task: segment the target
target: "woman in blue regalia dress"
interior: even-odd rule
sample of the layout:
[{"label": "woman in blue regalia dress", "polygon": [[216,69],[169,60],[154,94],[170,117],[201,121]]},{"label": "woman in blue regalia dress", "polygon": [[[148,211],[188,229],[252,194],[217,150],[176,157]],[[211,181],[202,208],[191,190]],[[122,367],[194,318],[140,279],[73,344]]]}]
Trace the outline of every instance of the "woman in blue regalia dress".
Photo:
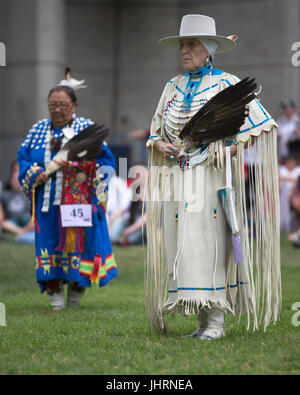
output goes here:
[{"label": "woman in blue regalia dress", "polygon": [[62,168],[49,177],[45,171],[46,167],[58,151],[61,144],[65,144],[72,137],[94,123],[91,120],[76,116],[75,111],[77,104],[77,99],[74,91],[70,86],[58,85],[49,91],[48,104],[50,119],[43,119],[34,124],[25,137],[18,151],[18,161],[20,168],[19,177],[23,190],[27,194],[36,226],[35,235],[36,263],[36,278],[42,292],[46,291],[53,309],[58,310],[64,308],[64,283],[68,283],[67,307],[78,306],[80,298],[83,294],[85,289],[95,282],[101,288],[117,275],[117,271],[106,222],[105,211],[107,196],[107,179],[115,169],[115,159],[105,142],[102,143],[102,152],[95,160],[94,173],[87,175],[91,181],[92,227],[85,227],[84,249],[72,251],[59,247],[62,230],[60,222],[60,208],[62,192],[64,187],[64,173]]}]

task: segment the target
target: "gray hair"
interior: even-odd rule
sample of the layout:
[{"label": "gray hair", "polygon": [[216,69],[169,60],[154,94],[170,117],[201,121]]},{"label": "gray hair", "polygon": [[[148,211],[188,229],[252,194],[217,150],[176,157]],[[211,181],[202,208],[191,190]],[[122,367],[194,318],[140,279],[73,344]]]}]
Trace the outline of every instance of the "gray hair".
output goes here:
[{"label": "gray hair", "polygon": [[214,40],[213,39],[201,38],[197,38],[203,45],[207,50],[212,59],[214,58],[216,51],[218,47],[218,43]]}]

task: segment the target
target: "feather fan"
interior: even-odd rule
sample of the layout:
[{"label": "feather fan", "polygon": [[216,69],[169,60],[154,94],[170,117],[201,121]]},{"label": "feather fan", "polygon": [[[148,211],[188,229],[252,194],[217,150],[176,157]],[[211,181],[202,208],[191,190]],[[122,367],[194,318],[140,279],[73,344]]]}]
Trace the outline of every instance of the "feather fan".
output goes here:
[{"label": "feather fan", "polygon": [[104,129],[104,125],[93,124],[82,131],[75,136],[66,143],[62,149],[68,152],[68,161],[89,160],[93,159],[101,153],[102,149],[102,143],[104,139],[108,136],[108,129]]},{"label": "feather fan", "polygon": [[233,136],[238,133],[245,120],[245,118],[248,114],[247,104],[257,97],[254,91],[257,87],[256,80],[248,77],[235,84],[226,88],[214,96],[204,105],[200,109],[188,123],[183,128],[179,136],[180,139],[184,140],[186,146],[198,148],[202,145]]},{"label": "feather fan", "polygon": [[97,157],[101,153],[102,149],[102,143],[107,136],[110,131],[103,126],[96,123],[88,127],[83,130],[68,141],[60,150],[55,156],[52,160],[47,167],[45,171],[49,175],[53,173],[59,169],[67,161],[74,161],[91,160]]}]

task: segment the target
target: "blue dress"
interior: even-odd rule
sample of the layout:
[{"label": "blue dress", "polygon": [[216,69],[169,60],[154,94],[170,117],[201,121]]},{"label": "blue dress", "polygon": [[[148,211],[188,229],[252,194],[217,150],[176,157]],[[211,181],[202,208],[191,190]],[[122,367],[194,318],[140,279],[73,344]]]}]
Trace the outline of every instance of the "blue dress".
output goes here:
[{"label": "blue dress", "polygon": [[[92,202],[92,227],[86,227],[85,244],[83,253],[69,253],[57,250],[60,238],[60,230],[59,205],[54,204],[56,196],[56,186],[58,182],[52,177],[50,183],[49,201],[47,211],[42,210],[45,198],[45,184],[36,187],[33,195],[33,186],[36,176],[45,169],[45,153],[47,149],[50,133],[55,139],[59,139],[63,133],[62,129],[52,128],[50,120],[44,119],[35,123],[24,139],[18,151],[19,177],[23,190],[27,195],[35,218],[36,225],[35,238],[36,260],[36,278],[43,293],[46,287],[46,280],[60,279],[66,282],[77,282],[79,286],[86,287],[91,286],[91,279],[101,287],[105,285],[117,275],[117,271],[106,221],[105,212],[108,178],[114,171],[116,167],[114,158],[106,143],[102,143],[102,153],[95,159],[97,172],[93,181]],[[91,120],[80,117],[76,117],[71,124],[76,134],[92,124]],[[99,186],[104,193],[95,193]],[[51,159],[58,152],[54,150],[51,154]],[[104,169],[107,177],[103,178],[102,169]]]}]

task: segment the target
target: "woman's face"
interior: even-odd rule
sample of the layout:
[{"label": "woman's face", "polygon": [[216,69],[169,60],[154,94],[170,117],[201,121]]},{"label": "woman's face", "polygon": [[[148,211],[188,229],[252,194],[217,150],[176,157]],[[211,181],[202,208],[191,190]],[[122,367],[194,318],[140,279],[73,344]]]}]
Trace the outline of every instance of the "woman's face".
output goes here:
[{"label": "woman's face", "polygon": [[207,50],[200,41],[194,38],[180,39],[179,53],[181,62],[183,69],[187,71],[190,70],[195,70],[203,66],[207,57],[209,54]]},{"label": "woman's face", "polygon": [[62,90],[53,92],[49,98],[48,105],[50,117],[54,127],[59,128],[70,122],[75,111],[76,107],[76,103],[72,102],[68,94]]}]

